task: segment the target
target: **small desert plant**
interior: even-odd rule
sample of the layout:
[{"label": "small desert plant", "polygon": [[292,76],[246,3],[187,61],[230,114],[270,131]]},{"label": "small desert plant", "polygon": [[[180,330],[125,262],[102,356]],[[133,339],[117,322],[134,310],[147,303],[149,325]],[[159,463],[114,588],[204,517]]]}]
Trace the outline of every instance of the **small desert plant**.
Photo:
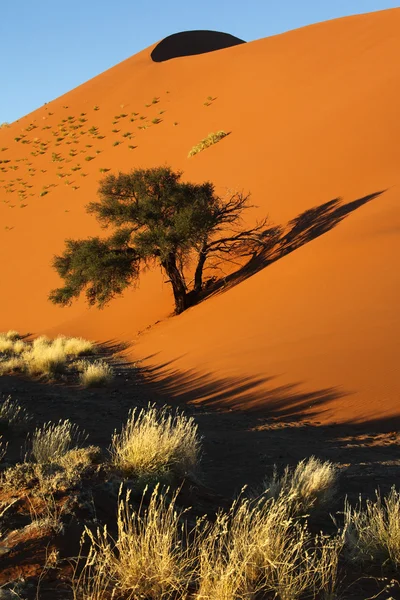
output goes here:
[{"label": "small desert plant", "polygon": [[76,357],[91,354],[95,354],[97,350],[94,344],[90,341],[80,337],[73,337],[58,336],[52,343],[53,347],[60,347],[64,351],[67,356],[74,356]]},{"label": "small desert plant", "polygon": [[110,383],[114,376],[114,370],[109,364],[104,361],[99,360],[92,363],[87,362],[82,371],[80,375],[80,383],[86,387],[97,387],[104,386]]},{"label": "small desert plant", "polygon": [[255,503],[248,500],[237,500],[228,513],[219,512],[214,523],[207,525],[199,545],[199,591],[195,598],[211,600],[215,598],[226,600],[243,600],[254,597],[259,592],[263,591],[280,600],[294,600],[305,597],[315,597],[320,591],[326,596],[336,590],[338,559],[342,543],[339,537],[331,539],[320,536],[314,539],[307,528],[307,524],[294,519],[290,514],[290,507],[282,496],[277,500],[272,498],[265,502],[261,499]]},{"label": "small desert plant", "polygon": [[371,563],[384,566],[389,563],[396,567],[400,566],[400,493],[393,487],[388,495],[382,499],[380,493],[376,491],[376,501],[367,500],[364,510],[361,505],[361,499],[358,507],[352,508],[346,501],[344,514],[345,518],[343,533],[348,559],[359,564]]},{"label": "small desert plant", "polygon": [[8,339],[13,340],[17,340],[21,339],[21,335],[17,331],[13,330],[9,330],[4,334],[0,334],[0,336],[3,335]]},{"label": "small desert plant", "polygon": [[221,130],[215,133],[210,133],[207,137],[203,139],[195,146],[189,151],[188,157],[194,156],[194,155],[215,144],[228,135],[227,133]]},{"label": "small desert plant", "polygon": [[18,372],[23,372],[25,369],[25,361],[20,357],[13,356],[10,358],[5,359],[0,361],[0,375],[3,375]]},{"label": "small desert plant", "polygon": [[85,598],[99,600],[104,597],[107,590],[116,592],[118,597],[143,598],[150,600],[163,600],[186,597],[194,566],[193,554],[182,536],[181,520],[183,513],[176,508],[177,491],[169,499],[168,490],[162,491],[157,486],[148,500],[145,492],[138,512],[131,509],[129,490],[123,498],[120,491],[118,511],[118,534],[115,541],[110,538],[106,527],[95,532],[86,528],[85,535],[90,544],[90,550],[78,585],[80,594]]},{"label": "small desert plant", "polygon": [[129,476],[145,480],[168,478],[172,476],[182,477],[195,472],[198,466],[200,455],[200,439],[193,417],[188,418],[178,411],[172,413],[166,405],[159,410],[153,405],[149,405],[147,409],[139,410],[135,409],[130,412],[127,422],[123,427],[121,433],[113,433],[111,452],[114,464]]},{"label": "small desert plant", "polygon": [[31,453],[36,462],[42,464],[56,463],[72,449],[76,448],[87,438],[84,434],[80,432],[79,428],[68,420],[60,420],[57,424],[50,422],[45,423],[42,427],[36,428],[32,436],[31,444],[32,446]]},{"label": "small desert plant", "polygon": [[3,459],[7,451],[7,446],[8,446],[7,442],[3,442],[2,440],[2,436],[0,434],[0,464]]},{"label": "small desert plant", "polygon": [[9,396],[4,400],[0,400],[0,425],[13,426],[13,425],[27,423],[29,420],[29,416],[27,412],[18,402],[19,401],[12,400],[11,396]]},{"label": "small desert plant", "polygon": [[53,344],[49,341],[49,342],[43,337],[36,339],[33,343],[31,349],[23,354],[27,370],[30,374],[54,376],[59,373],[61,373],[65,370],[66,362],[66,354],[61,345]]},{"label": "small desert plant", "polygon": [[286,467],[282,476],[279,477],[275,467],[272,479],[266,479],[263,483],[266,495],[276,499],[281,496],[285,496],[286,500],[291,504],[295,512],[302,512],[307,511],[314,506],[326,506],[331,502],[336,492],[338,477],[338,468],[329,461],[323,462],[313,456],[308,459],[301,460],[294,470]]}]

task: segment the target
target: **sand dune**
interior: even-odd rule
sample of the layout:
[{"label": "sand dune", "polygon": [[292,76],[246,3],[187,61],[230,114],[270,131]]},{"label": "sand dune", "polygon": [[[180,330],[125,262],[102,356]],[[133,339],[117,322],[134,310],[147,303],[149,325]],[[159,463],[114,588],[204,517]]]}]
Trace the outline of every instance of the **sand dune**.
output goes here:
[{"label": "sand dune", "polygon": [[[98,339],[123,339],[134,342],[132,357],[144,359],[167,389],[186,398],[211,401],[219,405],[261,409],[272,416],[292,418],[302,416],[323,422],[362,421],[398,416],[400,388],[398,366],[400,330],[398,309],[400,285],[399,118],[400,8],[327,22],[268,38],[215,51],[157,62],[150,58],[156,44],[0,131],[0,263],[2,286],[0,301],[0,329],[85,335]],[[98,183],[106,169],[122,171],[167,163],[184,171],[184,178],[195,181],[212,180],[222,194],[226,188],[250,191],[257,207],[248,218],[269,214],[272,223],[284,225],[304,211],[341,197],[343,205],[353,206],[325,232],[233,287],[214,296],[180,316],[168,319],[173,307],[170,291],[157,270],[145,275],[138,290],[127,293],[104,310],[87,309],[82,301],[67,309],[56,308],[47,302],[47,292],[59,282],[50,265],[52,256],[63,248],[64,239],[93,235],[100,230],[83,206],[95,197]],[[187,157],[190,148],[210,132],[222,129],[232,134],[192,159]],[[370,195],[369,201],[355,202]]]}]

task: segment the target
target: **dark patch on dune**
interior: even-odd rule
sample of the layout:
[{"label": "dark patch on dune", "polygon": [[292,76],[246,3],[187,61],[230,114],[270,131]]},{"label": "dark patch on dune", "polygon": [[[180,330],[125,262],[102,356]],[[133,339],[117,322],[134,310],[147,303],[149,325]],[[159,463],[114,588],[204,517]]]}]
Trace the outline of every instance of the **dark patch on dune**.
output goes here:
[{"label": "dark patch on dune", "polygon": [[232,35],[221,32],[202,30],[195,30],[193,31],[187,31],[174,34],[167,37],[157,44],[151,54],[152,61],[161,62],[175,58],[206,53],[226,48],[245,43],[244,41]]}]

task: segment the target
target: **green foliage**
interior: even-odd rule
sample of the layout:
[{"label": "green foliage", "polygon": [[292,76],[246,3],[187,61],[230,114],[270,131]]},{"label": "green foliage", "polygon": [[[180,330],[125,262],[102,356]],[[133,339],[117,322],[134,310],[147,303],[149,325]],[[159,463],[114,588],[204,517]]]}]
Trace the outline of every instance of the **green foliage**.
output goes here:
[{"label": "green foliage", "polygon": [[67,240],[64,253],[54,258],[53,266],[64,281],[64,286],[51,292],[50,301],[65,306],[85,291],[88,304],[102,307],[113,298],[138,281],[143,268],[159,265],[165,273],[174,293],[176,312],[181,312],[188,307],[188,291],[184,277],[184,267],[196,251],[200,257],[196,272],[194,292],[202,291],[202,271],[209,254],[245,253],[244,247],[249,244],[251,254],[263,240],[265,219],[254,228],[242,232],[237,230],[242,211],[249,207],[247,203],[248,197],[241,194],[233,194],[228,199],[215,196],[213,183],[207,182],[196,184],[181,181],[182,172],[174,172],[169,166],[146,169],[135,169],[129,173],[109,174],[102,181],[98,190],[99,200],[88,204],[87,211],[95,216],[102,226],[113,228],[113,234],[106,239],[92,238],[85,240]]},{"label": "green foliage", "polygon": [[54,290],[49,297],[56,304],[67,305],[84,291],[89,304],[96,304],[101,307],[138,279],[141,265],[157,262],[163,267],[169,277],[175,278],[182,297],[185,293],[185,284],[176,264],[187,256],[206,230],[213,225],[214,186],[208,182],[199,185],[180,182],[181,173],[172,171],[168,166],[151,169],[137,169],[128,174],[108,175],[102,182],[99,189],[100,201],[89,203],[87,210],[97,218],[102,225],[115,227],[115,233],[107,239],[92,238],[88,240],[67,240],[65,254],[55,257],[53,265],[65,283],[64,287]]},{"label": "green foliage", "polygon": [[85,240],[66,240],[66,249],[63,255],[54,257],[53,266],[65,282],[64,287],[53,290],[49,298],[54,304],[68,305],[84,291],[89,305],[97,304],[100,308],[130,285],[139,276],[139,263],[137,254],[125,244],[116,244],[113,238],[102,240],[96,237]]}]

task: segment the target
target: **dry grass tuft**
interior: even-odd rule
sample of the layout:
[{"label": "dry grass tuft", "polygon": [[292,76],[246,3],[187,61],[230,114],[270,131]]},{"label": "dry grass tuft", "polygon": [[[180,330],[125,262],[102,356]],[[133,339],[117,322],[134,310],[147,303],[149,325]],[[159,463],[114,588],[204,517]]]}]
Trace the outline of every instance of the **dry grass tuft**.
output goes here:
[{"label": "dry grass tuft", "polygon": [[47,422],[40,428],[36,428],[32,436],[32,448],[31,452],[36,462],[41,464],[58,463],[71,449],[75,449],[80,443],[84,442],[86,438],[85,434],[79,431],[79,428],[68,420],[60,420],[58,424]]},{"label": "dry grass tuft", "polygon": [[133,511],[130,505],[130,490],[123,499],[120,492],[118,511],[118,535],[115,542],[109,537],[106,526],[94,533],[86,527],[86,534],[91,546],[79,584],[79,597],[75,588],[75,597],[97,600],[105,597],[105,592],[113,590],[117,597],[144,598],[151,600],[161,600],[175,598],[185,598],[190,583],[194,565],[193,556],[182,535],[181,519],[183,512],[176,508],[177,491],[168,499],[168,490],[161,492],[157,486],[151,496],[145,509],[145,491],[139,512]]},{"label": "dry grass tuft", "polygon": [[328,461],[323,462],[311,455],[310,459],[301,460],[293,471],[287,466],[280,478],[275,469],[273,477],[264,481],[263,485],[268,497],[272,497],[276,499],[283,495],[291,504],[295,512],[305,512],[316,506],[320,507],[329,505],[332,501],[335,495],[337,489],[338,475],[338,470],[336,466]]},{"label": "dry grass tuft", "polygon": [[376,502],[367,499],[365,509],[361,509],[361,499],[359,506],[354,509],[346,502],[345,509],[344,540],[349,560],[359,564],[371,563],[379,565],[393,564],[397,568],[400,564],[400,494],[393,486],[390,492],[383,500],[377,490],[376,495]]},{"label": "dry grass tuft", "polygon": [[342,538],[315,537],[307,530],[307,524],[291,517],[289,508],[282,496],[277,500],[265,498],[255,503],[239,498],[228,513],[220,512],[212,524],[201,518],[189,533],[182,522],[183,513],[175,508],[177,492],[168,500],[168,490],[162,492],[157,486],[148,500],[145,492],[139,509],[136,513],[130,506],[130,491],[119,501],[118,516],[118,534],[115,541],[111,539],[105,527],[95,532],[86,528],[86,537],[90,543],[90,550],[80,578],[75,581],[75,598],[99,600],[115,590],[116,597],[157,599],[188,598],[190,588],[190,597],[196,600],[246,600],[263,596],[285,600],[298,600],[305,597],[336,598],[338,561],[342,545]]},{"label": "dry grass tuft", "polygon": [[282,494],[278,499],[260,500],[254,504],[247,500],[237,501],[232,507],[230,513],[219,513],[216,520],[208,529],[199,546],[199,590],[196,598],[203,600],[243,600],[254,597],[261,591],[271,594],[281,600],[296,600],[312,593],[317,594],[321,592],[327,597],[336,588],[338,559],[342,543],[339,537],[330,539],[321,536],[314,538],[307,529],[307,524],[291,517],[291,507]]},{"label": "dry grass tuft", "polygon": [[94,344],[90,341],[80,337],[71,337],[59,336],[54,340],[53,345],[62,348],[66,355],[70,357],[77,357],[91,354],[95,354],[97,350]]},{"label": "dry grass tuft", "polygon": [[41,375],[54,376],[64,371],[66,366],[66,355],[62,348],[44,342],[42,343],[34,343],[31,349],[24,354],[25,366],[29,374],[36,375]]},{"label": "dry grass tuft", "polygon": [[110,383],[114,377],[114,370],[109,364],[100,360],[92,363],[86,361],[86,365],[82,364],[85,361],[80,361],[79,370],[81,370],[80,379],[81,384],[86,387],[99,387],[104,386]]},{"label": "dry grass tuft", "polygon": [[29,420],[29,416],[26,410],[16,401],[12,400],[11,396],[9,396],[4,400],[0,400],[0,424],[6,425],[7,427],[10,426],[27,423]]},{"label": "dry grass tuft", "polygon": [[218,142],[229,134],[222,130],[215,133],[210,133],[207,137],[203,139],[189,151],[188,157],[191,157]]},{"label": "dry grass tuft", "polygon": [[8,445],[8,443],[2,441],[2,436],[0,436],[0,464],[6,454]]},{"label": "dry grass tuft", "polygon": [[21,339],[21,335],[17,331],[13,330],[9,330],[9,331],[5,333],[5,337],[10,340],[14,340],[13,341]]},{"label": "dry grass tuft", "polygon": [[21,340],[19,334],[13,330],[9,332],[0,334],[0,355],[0,375],[16,372],[26,372],[32,375],[44,375],[52,377],[64,372],[72,358],[96,353],[96,346],[91,342],[82,338],[59,336],[52,341],[46,336],[41,336],[37,338],[30,344]]},{"label": "dry grass tuft", "polygon": [[192,417],[188,418],[178,411],[172,413],[166,405],[159,410],[153,405],[149,405],[147,409],[139,410],[135,409],[130,412],[127,423],[123,427],[121,433],[113,435],[111,451],[113,463],[128,476],[146,480],[154,480],[167,479],[172,476],[183,477],[189,474],[194,474],[198,466],[200,457],[200,440],[197,426]]},{"label": "dry grass tuft", "polygon": [[23,372],[25,369],[25,364],[24,360],[20,357],[14,357],[3,359],[5,360],[0,360],[0,375],[8,374],[12,373]]}]

